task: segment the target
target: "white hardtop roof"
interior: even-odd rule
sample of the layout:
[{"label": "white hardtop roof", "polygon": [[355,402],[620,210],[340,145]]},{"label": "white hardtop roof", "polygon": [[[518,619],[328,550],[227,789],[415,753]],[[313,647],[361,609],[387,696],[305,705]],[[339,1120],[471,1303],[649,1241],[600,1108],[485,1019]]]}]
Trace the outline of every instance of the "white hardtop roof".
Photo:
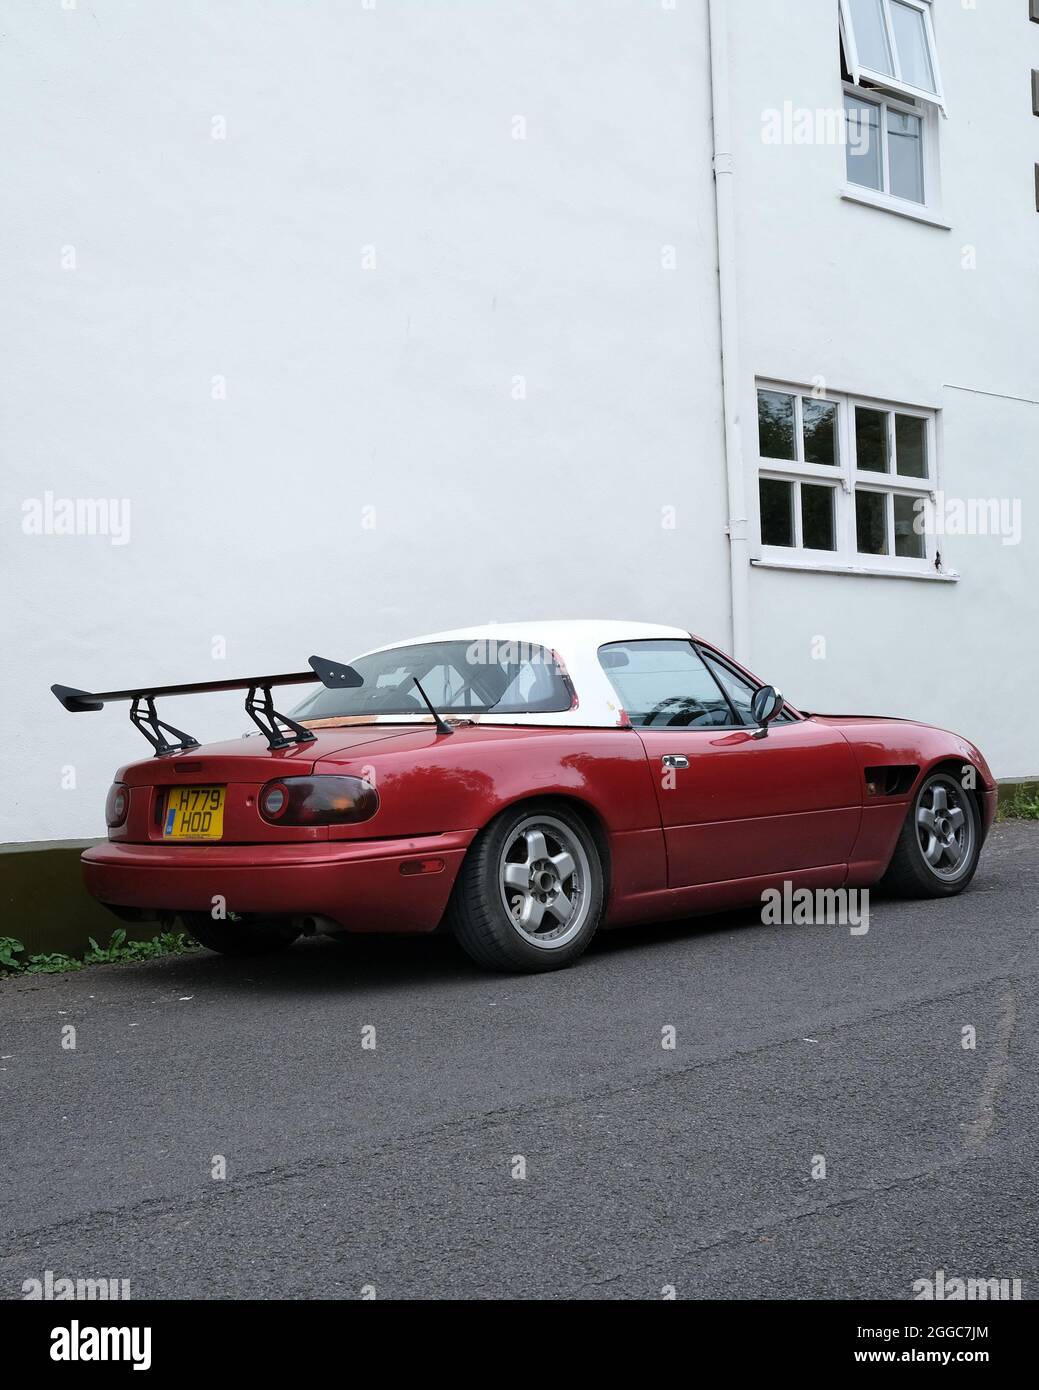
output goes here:
[{"label": "white hardtop roof", "polygon": [[[574,708],[563,712],[503,715],[481,714],[478,723],[545,726],[616,727],[623,724],[620,699],[598,659],[598,648],[609,643],[645,640],[690,640],[691,632],[677,627],[614,619],[590,620],[555,620],[493,623],[435,633],[389,643],[359,655],[365,656],[397,648],[451,641],[528,644],[554,652],[569,677],[577,696]],[[380,721],[395,722],[409,716],[380,716]]]}]

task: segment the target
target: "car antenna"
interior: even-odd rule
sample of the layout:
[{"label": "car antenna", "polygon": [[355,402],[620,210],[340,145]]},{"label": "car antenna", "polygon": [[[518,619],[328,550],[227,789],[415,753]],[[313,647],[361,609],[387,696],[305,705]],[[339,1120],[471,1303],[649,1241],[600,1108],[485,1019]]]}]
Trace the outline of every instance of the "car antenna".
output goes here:
[{"label": "car antenna", "polygon": [[432,703],[423,688],[417,677],[413,677],[414,684],[433,718],[438,731],[443,734],[453,734],[454,728],[445,722]]}]

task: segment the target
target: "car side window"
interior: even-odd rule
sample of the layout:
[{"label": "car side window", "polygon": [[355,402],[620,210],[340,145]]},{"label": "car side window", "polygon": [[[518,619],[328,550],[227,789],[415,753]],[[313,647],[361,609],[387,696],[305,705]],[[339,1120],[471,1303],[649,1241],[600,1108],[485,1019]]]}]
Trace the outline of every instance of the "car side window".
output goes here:
[{"label": "car side window", "polygon": [[742,723],[750,725],[754,723],[751,711],[751,703],[754,692],[753,686],[713,658],[710,652],[701,649],[700,655],[736,710]]},{"label": "car side window", "polygon": [[646,728],[736,727],[738,722],[729,703],[691,642],[662,639],[608,644],[599,649],[599,659],[633,726]]},{"label": "car side window", "polygon": [[[756,687],[708,650],[703,648],[698,648],[699,653],[710,670],[721,686],[725,694],[744,724],[751,725],[755,723],[751,710],[752,700]],[[793,716],[785,708],[778,717],[779,722],[792,722]]]}]

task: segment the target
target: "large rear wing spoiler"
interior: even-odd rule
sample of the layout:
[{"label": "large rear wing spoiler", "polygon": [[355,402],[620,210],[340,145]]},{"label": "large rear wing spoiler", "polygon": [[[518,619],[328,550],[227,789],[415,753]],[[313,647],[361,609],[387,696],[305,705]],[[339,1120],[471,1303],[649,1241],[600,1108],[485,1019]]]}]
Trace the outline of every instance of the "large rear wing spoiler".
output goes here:
[{"label": "large rear wing spoiler", "polygon": [[272,749],[314,741],[314,732],[274,709],[271,691],[276,687],[311,683],[321,680],[330,685],[331,668],[336,672],[335,685],[362,685],[362,679],[353,669],[318,657],[310,657],[311,670],[285,674],[101,692],[91,692],[56,684],[50,689],[68,712],[87,712],[101,710],[106,703],[130,702],[130,720],[153,746],[155,756],[186,751],[199,746],[198,740],[158,718],[154,701],[159,697],[247,690],[245,709]]}]

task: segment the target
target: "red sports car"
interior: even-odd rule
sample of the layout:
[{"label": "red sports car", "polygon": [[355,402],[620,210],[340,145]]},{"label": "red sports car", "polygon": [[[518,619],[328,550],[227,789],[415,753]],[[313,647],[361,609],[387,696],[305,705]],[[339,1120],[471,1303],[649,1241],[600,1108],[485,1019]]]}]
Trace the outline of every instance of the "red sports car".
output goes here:
[{"label": "red sports car", "polygon": [[[123,699],[155,755],[121,768],[107,798],[108,841],[82,856],[86,886],[100,901],[130,920],[180,918],[206,947],[233,954],[275,949],[314,932],[430,932],[447,923],[473,959],[491,969],[537,971],[569,965],[600,928],[758,904],[765,889],[885,886],[913,897],[953,895],[969,884],[995,813],[996,784],[980,751],[955,733],[891,718],[806,714],[708,643],[675,628],[617,621],[578,621],[514,625],[442,633],[370,651],[347,665],[313,656],[308,672],[100,693],[52,687],[67,710],[84,711]],[[246,708],[261,734],[205,746],[159,719],[154,700],[163,695],[246,689]],[[289,715],[274,709],[273,689],[321,682]]]}]

